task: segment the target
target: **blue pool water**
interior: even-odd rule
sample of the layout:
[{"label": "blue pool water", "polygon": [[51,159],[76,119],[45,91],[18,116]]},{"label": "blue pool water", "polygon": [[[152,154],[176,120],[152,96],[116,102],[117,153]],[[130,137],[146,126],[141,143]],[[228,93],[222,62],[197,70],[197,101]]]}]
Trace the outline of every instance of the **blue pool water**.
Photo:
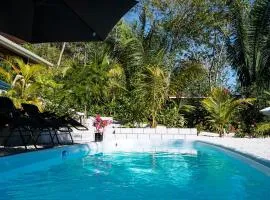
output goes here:
[{"label": "blue pool water", "polygon": [[201,199],[228,199],[232,200],[251,199],[257,199],[261,200],[270,198],[270,176],[265,172],[255,168],[245,161],[231,155],[226,152],[214,147],[196,142],[193,147],[198,151],[197,155],[185,155],[161,152],[157,153],[118,153],[89,155],[85,157],[79,157],[72,159],[65,159],[61,162],[47,167],[33,172],[23,170],[15,176],[5,177],[0,179],[0,199],[11,200],[32,200],[46,199],[50,200],[63,199],[63,200],[72,199],[127,200],[137,200],[144,199],[148,200]]}]

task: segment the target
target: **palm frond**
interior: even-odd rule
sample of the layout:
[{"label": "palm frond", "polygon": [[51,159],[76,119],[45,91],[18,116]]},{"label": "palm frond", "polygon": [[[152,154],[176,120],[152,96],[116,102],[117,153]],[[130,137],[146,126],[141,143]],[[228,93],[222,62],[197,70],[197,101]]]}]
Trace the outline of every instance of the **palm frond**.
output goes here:
[{"label": "palm frond", "polygon": [[269,66],[270,58],[269,54],[270,22],[270,4],[269,0],[256,0],[253,5],[251,9],[244,8],[239,5],[238,1],[236,1],[232,4],[230,8],[231,12],[232,28],[232,33],[227,39],[228,54],[231,61],[232,65],[237,72],[241,85],[245,87],[249,87],[255,84],[257,87],[257,89],[265,89],[270,87],[270,80],[268,76],[270,72]]},{"label": "palm frond", "polygon": [[203,107],[208,111],[209,115],[209,122],[210,122],[219,130],[221,135],[223,134],[223,130],[233,117],[238,109],[242,107],[246,104],[252,104],[252,102],[256,99],[236,99],[231,96],[228,92],[228,91],[222,88],[214,88],[211,93],[209,97],[203,100],[202,103]]},{"label": "palm frond", "polygon": [[266,123],[261,123],[257,125],[256,131],[261,134],[270,133],[270,122],[264,122]]}]

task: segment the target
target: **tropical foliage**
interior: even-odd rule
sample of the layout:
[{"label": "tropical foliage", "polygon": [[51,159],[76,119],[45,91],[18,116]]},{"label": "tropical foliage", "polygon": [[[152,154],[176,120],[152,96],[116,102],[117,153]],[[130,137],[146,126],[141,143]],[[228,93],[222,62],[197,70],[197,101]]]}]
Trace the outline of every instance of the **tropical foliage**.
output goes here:
[{"label": "tropical foliage", "polygon": [[168,94],[167,95],[168,87],[168,76],[167,76],[165,71],[163,70],[158,66],[147,66],[147,67],[143,73],[141,74],[140,81],[137,88],[135,89],[137,94],[139,94],[142,98],[144,102],[145,106],[145,107],[148,111],[149,120],[150,120],[151,127],[156,127],[157,123],[156,119],[158,114],[161,110],[167,98]]},{"label": "tropical foliage", "polygon": [[226,128],[228,128],[230,122],[233,117],[236,113],[238,108],[240,108],[245,103],[250,103],[254,100],[252,99],[236,99],[232,97],[228,90],[227,90],[223,88],[217,88],[213,89],[209,97],[203,100],[202,103],[203,107],[209,112],[209,121],[214,127],[220,135],[220,137],[223,136],[226,131]]},{"label": "tropical foliage", "polygon": [[[41,109],[55,112],[61,115],[67,112],[80,111],[92,116],[97,114],[111,116],[129,126],[140,126],[145,123],[155,128],[158,124],[170,127],[198,127],[202,130],[218,131],[222,136],[229,126],[241,133],[242,136],[260,134],[270,134],[267,130],[268,122],[258,111],[267,106],[267,96],[262,92],[270,89],[270,73],[269,50],[270,19],[269,12],[270,4],[268,0],[247,1],[243,0],[228,1],[220,0],[142,0],[127,18],[117,24],[104,42],[28,44],[24,44],[25,47],[55,64],[54,68],[26,62],[8,55],[0,54],[0,79],[10,84],[12,88],[3,94],[14,100],[15,104],[19,107],[22,102],[34,103]],[[257,99],[251,106],[251,98]],[[245,97],[250,99],[240,99]]]},{"label": "tropical foliage", "polygon": [[[258,124],[256,132],[257,132],[257,134],[265,136],[266,135],[270,133],[270,127],[269,116],[268,118],[265,122],[262,122]],[[270,107],[270,92],[265,92],[265,93],[267,97],[267,103]]]},{"label": "tropical foliage", "polygon": [[50,88],[54,88],[58,86],[57,83],[52,80],[52,71],[41,65],[37,64],[26,64],[23,60],[16,58],[6,58],[8,59],[3,61],[12,69],[7,69],[1,68],[0,72],[5,81],[11,85],[11,89],[6,93],[6,97],[7,96],[14,100],[15,106],[16,104],[19,108],[21,103],[31,103],[36,105],[42,110],[44,107],[44,101],[43,96],[45,93],[45,91],[49,91]]},{"label": "tropical foliage", "polygon": [[232,61],[232,64],[236,71],[237,71],[240,83],[247,91],[250,87],[254,86],[256,90],[260,90],[269,89],[270,85],[270,78],[269,80],[270,68],[269,69],[270,61],[269,46],[270,38],[270,4],[269,0],[256,0],[253,6],[249,5],[243,5],[239,3],[241,1],[232,1],[230,7],[231,11],[232,31],[230,35],[227,40],[229,57]]}]

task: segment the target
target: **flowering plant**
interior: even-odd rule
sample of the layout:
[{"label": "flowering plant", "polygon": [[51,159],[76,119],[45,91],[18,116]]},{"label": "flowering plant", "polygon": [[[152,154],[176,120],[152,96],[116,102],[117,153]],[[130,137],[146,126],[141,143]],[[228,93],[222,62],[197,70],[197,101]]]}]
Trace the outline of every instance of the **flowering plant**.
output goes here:
[{"label": "flowering plant", "polygon": [[113,123],[109,120],[102,120],[101,116],[99,115],[97,115],[95,119],[94,125],[96,129],[97,134],[98,133],[102,133],[103,135],[104,128],[110,124]]}]

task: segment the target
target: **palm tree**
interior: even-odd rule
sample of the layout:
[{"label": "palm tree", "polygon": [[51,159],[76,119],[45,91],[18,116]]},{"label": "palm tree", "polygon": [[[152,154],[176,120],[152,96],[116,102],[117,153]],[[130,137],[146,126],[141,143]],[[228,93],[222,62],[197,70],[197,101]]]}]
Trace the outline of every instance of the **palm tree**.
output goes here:
[{"label": "palm tree", "polygon": [[[167,100],[169,92],[179,93],[179,90],[191,84],[191,80],[195,82],[198,77],[202,77],[205,72],[202,65],[194,62],[190,63],[185,63],[185,67],[182,68],[171,73],[173,66],[174,59],[172,59],[164,49],[156,47],[153,40],[150,46],[152,30],[146,33],[143,29],[133,30],[124,23],[119,23],[107,40],[111,47],[113,57],[118,60],[121,64],[124,74],[126,86],[126,93],[128,97],[128,109],[132,115],[132,121],[149,119],[151,127],[155,127],[157,124],[157,116],[163,107],[166,100]],[[171,83],[173,87],[169,87]]]},{"label": "palm tree", "polygon": [[133,81],[136,79],[137,74],[141,73],[143,69],[145,55],[143,46],[142,42],[136,33],[132,30],[130,26],[123,22],[120,22],[109,36],[106,41],[106,42],[110,47],[111,52],[111,56],[117,60],[122,65],[125,78],[126,86],[127,90],[131,90],[134,89]]},{"label": "palm tree", "polygon": [[269,64],[270,66],[270,0],[256,0],[252,8],[250,9],[246,7],[244,9],[238,1],[231,1],[230,9],[232,14],[232,34],[228,36],[227,43],[229,57],[232,61],[232,65],[236,70],[238,74],[239,80],[242,86],[247,89],[254,85],[259,89],[270,89],[270,81],[269,77],[270,71]]},{"label": "palm tree", "polygon": [[147,111],[150,122],[151,127],[156,127],[157,123],[156,119],[158,114],[162,108],[168,96],[167,92],[169,84],[168,79],[168,75],[165,70],[160,67],[161,66],[153,65],[148,65],[145,70],[141,75],[139,82],[136,89],[137,97],[142,97],[141,100],[144,101],[145,108]]},{"label": "palm tree", "polygon": [[214,88],[211,93],[209,97],[203,100],[202,103],[203,107],[207,110],[209,114],[208,119],[209,117],[209,121],[218,132],[221,138],[223,136],[225,132],[225,128],[229,125],[229,123],[233,118],[234,114],[236,113],[237,109],[241,108],[245,103],[250,103],[255,99],[236,99],[232,97],[229,93],[229,91],[223,88]]},{"label": "palm tree", "polygon": [[121,63],[124,74],[126,86],[125,88],[128,101],[127,106],[132,116],[129,116],[131,122],[139,122],[144,121],[145,118],[151,119],[151,126],[154,127],[157,125],[156,118],[157,114],[167,98],[168,82],[168,74],[165,69],[164,64],[164,50],[154,50],[151,48],[144,45],[145,40],[138,31],[132,29],[126,24],[122,22],[118,24],[118,25],[107,40],[111,47],[113,57]]}]

